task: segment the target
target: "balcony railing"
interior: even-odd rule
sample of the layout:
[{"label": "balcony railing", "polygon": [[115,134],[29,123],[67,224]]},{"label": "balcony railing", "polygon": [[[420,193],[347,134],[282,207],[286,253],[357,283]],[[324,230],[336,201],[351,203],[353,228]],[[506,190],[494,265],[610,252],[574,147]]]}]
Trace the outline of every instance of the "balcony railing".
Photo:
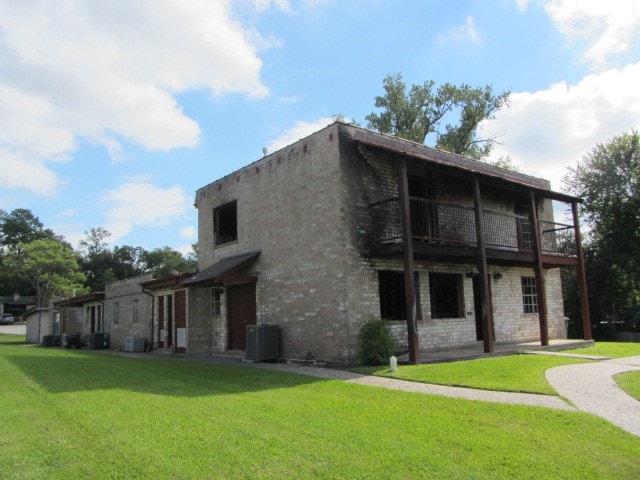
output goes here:
[{"label": "balcony railing", "polygon": [[[468,246],[477,246],[474,207],[470,205],[415,198],[411,198],[410,203],[412,236],[414,242]],[[487,248],[518,252],[529,252],[533,250],[533,229],[528,216],[490,209],[483,209],[482,214],[485,244]],[[372,220],[372,240],[374,244],[390,244],[402,242],[402,231],[399,199],[396,197],[371,204]],[[539,220],[540,243],[542,252],[550,255],[575,256],[574,226],[545,220]]]}]

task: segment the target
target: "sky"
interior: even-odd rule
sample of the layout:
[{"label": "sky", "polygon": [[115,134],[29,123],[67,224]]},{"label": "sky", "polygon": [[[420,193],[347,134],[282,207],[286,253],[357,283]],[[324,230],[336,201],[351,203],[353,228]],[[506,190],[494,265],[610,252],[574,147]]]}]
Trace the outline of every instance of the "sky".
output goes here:
[{"label": "sky", "polygon": [[140,246],[149,250],[168,246],[188,254],[197,238],[197,212],[192,204],[197,189],[262,157],[263,148],[274,151],[324,127],[338,114],[366,126],[365,115],[375,111],[374,98],[383,94],[382,81],[389,74],[401,73],[408,84],[428,82],[492,86],[494,92],[511,91],[510,104],[480,126],[479,135],[498,139],[489,161],[507,156],[523,172],[551,180],[553,190],[564,191],[562,176],[597,145],[640,126],[640,3],[636,0],[141,0],[0,0],[0,210],[30,209],[44,224],[76,246],[90,229],[100,227],[110,231],[109,245]]}]

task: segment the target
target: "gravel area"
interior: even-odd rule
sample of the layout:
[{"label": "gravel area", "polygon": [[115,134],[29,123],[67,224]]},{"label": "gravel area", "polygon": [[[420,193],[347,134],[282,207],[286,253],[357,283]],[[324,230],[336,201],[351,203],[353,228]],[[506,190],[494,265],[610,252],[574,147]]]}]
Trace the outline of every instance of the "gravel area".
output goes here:
[{"label": "gravel area", "polygon": [[640,355],[626,358],[608,360],[596,363],[575,364],[552,368],[546,372],[546,379],[560,395],[568,400],[580,410],[594,414],[603,418],[625,430],[640,437],[640,402],[627,394],[619,388],[613,379],[614,375],[621,373],[640,369]]}]

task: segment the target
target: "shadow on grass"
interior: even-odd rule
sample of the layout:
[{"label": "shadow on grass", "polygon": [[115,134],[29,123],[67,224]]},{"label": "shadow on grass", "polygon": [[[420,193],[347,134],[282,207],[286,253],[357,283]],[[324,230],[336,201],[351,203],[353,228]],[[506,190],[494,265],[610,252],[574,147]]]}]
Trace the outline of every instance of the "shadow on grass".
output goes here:
[{"label": "shadow on grass", "polygon": [[27,376],[48,391],[54,393],[105,390],[125,390],[148,394],[193,397],[197,396],[226,395],[293,387],[324,381],[317,378],[240,366],[211,364],[170,359],[144,359],[126,358],[93,352],[47,349],[40,347],[30,347],[21,352],[18,345],[9,353],[4,348],[0,349],[0,363],[8,361],[15,365]]}]

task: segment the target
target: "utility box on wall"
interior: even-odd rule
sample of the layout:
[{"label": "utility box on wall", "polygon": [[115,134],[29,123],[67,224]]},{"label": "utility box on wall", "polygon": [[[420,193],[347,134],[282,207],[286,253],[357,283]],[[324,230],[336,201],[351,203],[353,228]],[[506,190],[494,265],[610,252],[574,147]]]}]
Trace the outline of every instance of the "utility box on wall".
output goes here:
[{"label": "utility box on wall", "polygon": [[278,325],[273,325],[264,324],[260,325],[250,325],[246,327],[246,358],[250,360],[262,361],[269,360],[277,360],[279,357],[279,329]]}]

